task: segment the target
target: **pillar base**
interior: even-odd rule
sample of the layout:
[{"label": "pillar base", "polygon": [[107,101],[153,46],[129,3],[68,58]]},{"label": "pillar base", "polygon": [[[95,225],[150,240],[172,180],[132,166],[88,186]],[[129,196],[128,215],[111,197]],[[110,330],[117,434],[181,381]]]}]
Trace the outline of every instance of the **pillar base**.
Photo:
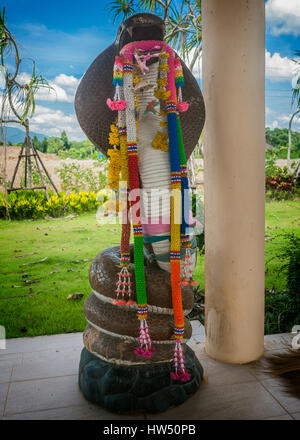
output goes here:
[{"label": "pillar base", "polygon": [[257,361],[263,357],[264,353],[264,346],[261,351],[257,353],[252,352],[248,352],[242,353],[241,352],[235,353],[230,352],[226,353],[226,352],[214,349],[214,346],[211,347],[207,344],[205,344],[205,352],[208,356],[217,361],[226,363],[243,365],[248,363]]},{"label": "pillar base", "polygon": [[170,379],[171,363],[167,362],[163,362],[151,364],[127,365],[119,365],[102,360],[91,353],[84,347],[82,351],[79,368],[79,386],[86,399],[103,407],[107,410],[114,413],[132,413],[137,412],[158,413],[181,404],[197,391],[203,377],[203,368],[193,352],[188,346],[185,353],[186,365],[191,376],[190,381],[184,383]]}]

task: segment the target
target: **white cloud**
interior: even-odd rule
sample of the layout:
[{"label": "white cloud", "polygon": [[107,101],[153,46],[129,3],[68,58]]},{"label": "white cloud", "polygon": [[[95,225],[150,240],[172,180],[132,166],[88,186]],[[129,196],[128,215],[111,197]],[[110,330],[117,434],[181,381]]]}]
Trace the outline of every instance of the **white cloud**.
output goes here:
[{"label": "white cloud", "polygon": [[[76,90],[80,80],[79,80],[73,76],[69,76],[64,74],[60,74],[52,80],[48,81],[50,89],[41,87],[37,92],[35,96],[37,101],[44,101],[73,102]],[[30,77],[28,73],[22,72],[18,77],[18,79],[21,84],[29,81]]]},{"label": "white cloud", "polygon": [[[288,114],[283,114],[278,117],[279,121],[283,122],[284,123],[288,124],[292,115],[293,114],[286,115]],[[293,124],[300,124],[300,117],[296,115],[293,120]]]},{"label": "white cloud", "polygon": [[50,81],[49,82],[50,87],[51,85],[51,89],[46,88],[42,88],[37,91],[36,96],[36,100],[43,101],[50,101],[69,102],[73,102],[74,98],[73,96],[67,94],[67,92],[62,88],[58,86],[54,83]]},{"label": "white cloud", "polygon": [[80,80],[71,75],[67,75],[63,73],[60,74],[54,78],[53,82],[57,85],[63,87],[74,89],[76,89],[77,88],[80,81]]},{"label": "white cloud", "polygon": [[273,120],[271,124],[266,124],[266,126],[273,130],[273,129],[278,128],[278,122],[277,120]]},{"label": "white cloud", "polygon": [[280,115],[279,117],[278,115],[278,120],[284,123],[288,123],[290,119],[290,115]]},{"label": "white cloud", "polygon": [[[291,115],[286,114],[282,114],[278,116],[277,116],[275,120],[274,120],[269,124],[267,124],[267,127],[270,127],[271,129],[280,128],[288,128],[289,123],[291,116]],[[295,116],[293,120],[292,127],[292,129],[295,129],[295,125],[297,130],[300,126],[300,117]]]},{"label": "white cloud", "polygon": [[45,106],[37,105],[36,110],[34,115],[30,121],[30,129],[34,132],[45,134],[47,136],[56,136],[60,137],[62,131],[65,130],[70,140],[75,140],[79,141],[85,139],[86,137],[80,128],[76,118],[75,114],[65,114],[64,111],[51,109]]},{"label": "white cloud", "polygon": [[299,0],[268,0],[266,4],[266,15],[267,25],[270,29],[271,33],[276,36],[284,34],[291,34],[295,36],[300,35],[300,13]]},{"label": "white cloud", "polygon": [[293,61],[286,57],[281,57],[279,53],[274,52],[272,56],[266,49],[265,54],[265,61],[266,77],[272,81],[276,81],[277,82],[291,80],[299,70],[299,66]]},{"label": "white cloud", "polygon": [[[39,104],[39,102],[47,101],[68,103],[72,103],[74,100],[74,96],[80,80],[73,76],[61,73],[52,80],[48,82],[52,89],[42,88],[35,95],[37,103],[33,117],[30,120],[30,130],[48,136],[60,136],[64,129],[67,133],[69,139],[78,141],[86,139],[86,137],[80,128],[74,112],[67,114],[60,110],[53,109]],[[18,77],[18,83],[23,84],[30,80],[30,75],[23,71]]]}]

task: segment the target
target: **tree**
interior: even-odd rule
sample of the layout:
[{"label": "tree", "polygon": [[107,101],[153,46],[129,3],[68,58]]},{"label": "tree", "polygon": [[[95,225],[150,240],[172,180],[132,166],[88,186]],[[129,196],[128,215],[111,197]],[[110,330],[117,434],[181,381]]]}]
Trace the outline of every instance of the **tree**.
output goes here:
[{"label": "tree", "polygon": [[[22,62],[19,52],[18,46],[6,25],[7,21],[5,14],[5,7],[0,13],[0,50],[1,70],[4,82],[4,88],[2,93],[3,97],[1,108],[1,119],[3,123],[17,123],[24,126],[28,135],[29,131],[29,125],[28,118],[34,114],[35,108],[35,96],[37,91],[42,88],[51,88],[46,79],[36,73],[35,63],[32,59],[32,72],[30,78],[27,82],[20,83],[19,75]],[[14,59],[14,64],[11,63],[11,59]]]},{"label": "tree", "polygon": [[47,139],[47,153],[58,154],[59,151],[63,149],[64,149],[64,141],[56,137],[51,137]]},{"label": "tree", "polygon": [[39,150],[41,151],[40,148],[40,143],[36,135],[33,137],[33,142],[35,147]]},{"label": "tree", "polygon": [[[18,46],[12,34],[7,26],[7,19],[5,15],[5,7],[0,12],[0,64],[4,85],[2,89],[2,97],[0,119],[1,126],[11,123],[17,123],[25,128],[25,138],[12,179],[12,182],[9,191],[20,188],[13,188],[13,185],[21,158],[25,156],[25,186],[28,190],[32,188],[32,165],[31,156],[34,157],[47,198],[48,196],[46,186],[41,171],[40,164],[56,192],[56,188],[38,154],[30,135],[29,124],[29,118],[34,114],[35,108],[35,96],[38,90],[42,88],[51,88],[45,78],[36,73],[35,63],[32,59],[32,72],[27,82],[21,82],[20,77],[20,69],[23,61],[20,55]],[[32,155],[29,151],[32,150]],[[25,155],[23,153],[24,149]]]},{"label": "tree", "polygon": [[64,144],[64,148],[65,150],[69,150],[71,146],[71,143],[69,142],[65,129],[61,134],[61,139]]}]

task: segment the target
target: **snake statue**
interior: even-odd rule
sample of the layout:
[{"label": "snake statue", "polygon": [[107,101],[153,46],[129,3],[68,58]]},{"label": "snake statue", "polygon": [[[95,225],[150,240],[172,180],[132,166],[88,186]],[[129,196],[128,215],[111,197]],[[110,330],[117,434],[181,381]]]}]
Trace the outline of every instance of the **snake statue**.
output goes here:
[{"label": "snake statue", "polygon": [[[186,316],[193,308],[193,281],[192,276],[196,263],[196,242],[193,230],[195,224],[186,195],[188,188],[186,160],[199,139],[204,121],[204,106],[199,86],[185,65],[175,53],[163,40],[164,23],[152,14],[138,14],[125,21],[120,27],[115,43],[97,58],[85,74],[77,91],[75,103],[77,116],[81,126],[90,139],[110,158],[108,179],[110,187],[116,190],[120,188],[120,212],[123,219],[121,245],[101,251],[91,264],[89,276],[92,293],[85,302],[84,315],[88,322],[83,337],[85,348],[97,358],[111,364],[128,366],[161,364],[165,363],[171,366],[171,381],[184,383],[192,380],[185,362],[186,344],[192,333],[191,325]],[[95,97],[95,90],[99,81],[95,73],[100,69],[105,70],[110,62],[112,75],[102,73],[101,78],[104,83]],[[99,99],[108,105],[99,115]],[[129,243],[132,222],[134,243]],[[109,78],[115,88],[115,93],[107,82]],[[92,113],[91,108],[98,113],[97,121]],[[191,130],[193,122],[197,121],[196,128]]]}]

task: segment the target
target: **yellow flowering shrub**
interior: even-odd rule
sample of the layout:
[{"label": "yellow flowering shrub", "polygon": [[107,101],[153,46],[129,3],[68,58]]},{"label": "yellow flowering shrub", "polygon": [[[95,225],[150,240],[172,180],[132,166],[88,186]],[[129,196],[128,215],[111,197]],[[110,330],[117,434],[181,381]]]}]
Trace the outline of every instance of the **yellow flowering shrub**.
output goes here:
[{"label": "yellow flowering shrub", "polygon": [[[59,196],[50,192],[48,201],[43,190],[35,191],[21,191],[9,193],[7,203],[8,212],[11,219],[40,218],[47,216],[56,217],[71,213],[79,213],[83,212],[94,211],[103,203],[107,201],[110,197],[109,191],[102,190],[102,198],[97,195],[95,191],[81,191],[78,193],[72,192],[68,194],[64,192],[59,193]],[[0,193],[0,218],[6,218],[6,202],[4,193]]]}]

